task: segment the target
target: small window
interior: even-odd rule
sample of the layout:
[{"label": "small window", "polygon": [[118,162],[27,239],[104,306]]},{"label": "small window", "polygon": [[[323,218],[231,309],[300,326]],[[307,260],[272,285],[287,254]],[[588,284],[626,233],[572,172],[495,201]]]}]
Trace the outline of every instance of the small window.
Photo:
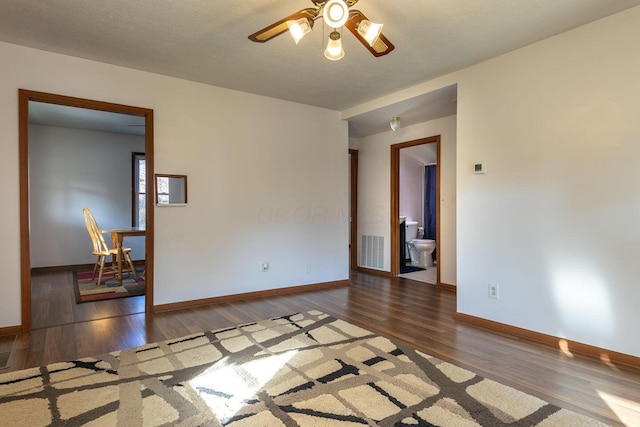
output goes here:
[{"label": "small window", "polygon": [[132,204],[133,208],[132,223],[134,227],[146,228],[146,195],[147,191],[146,174],[146,160],[145,153],[133,153],[133,185]]}]

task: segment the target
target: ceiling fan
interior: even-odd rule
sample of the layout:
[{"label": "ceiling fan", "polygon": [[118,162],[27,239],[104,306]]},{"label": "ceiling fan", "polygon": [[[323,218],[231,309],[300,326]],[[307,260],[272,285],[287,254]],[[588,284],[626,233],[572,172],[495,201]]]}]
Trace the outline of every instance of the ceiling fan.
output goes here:
[{"label": "ceiling fan", "polygon": [[349,9],[359,0],[311,0],[316,7],[303,9],[288,16],[262,29],[248,37],[251,41],[263,43],[287,31],[292,35],[296,44],[308,33],[312,30],[315,20],[322,18],[327,25],[334,30],[330,33],[325,56],[329,59],[334,60],[341,59],[344,55],[340,38],[340,33],[336,30],[344,25],[375,57],[386,55],[394,49],[394,45],[381,33],[382,25],[370,22],[361,11]]}]

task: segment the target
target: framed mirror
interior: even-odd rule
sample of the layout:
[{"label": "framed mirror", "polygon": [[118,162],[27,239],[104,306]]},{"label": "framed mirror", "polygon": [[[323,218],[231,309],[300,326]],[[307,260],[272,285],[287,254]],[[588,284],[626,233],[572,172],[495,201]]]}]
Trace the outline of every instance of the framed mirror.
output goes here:
[{"label": "framed mirror", "polygon": [[158,206],[185,206],[187,202],[187,175],[159,174],[155,174],[156,204]]}]

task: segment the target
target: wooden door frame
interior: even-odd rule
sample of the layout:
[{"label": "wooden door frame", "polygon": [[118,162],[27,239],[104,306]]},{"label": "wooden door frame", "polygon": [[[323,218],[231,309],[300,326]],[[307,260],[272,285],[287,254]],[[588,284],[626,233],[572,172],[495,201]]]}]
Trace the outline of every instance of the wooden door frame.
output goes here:
[{"label": "wooden door frame", "polygon": [[[145,117],[146,182],[152,184],[148,187],[153,191],[154,158],[153,154],[154,144],[154,117],[152,109],[117,104],[34,91],[19,88],[18,92],[19,104],[19,148],[20,238],[21,292],[21,331],[26,332],[31,331],[31,272],[29,212],[30,206],[29,179],[29,101],[33,101],[131,115]],[[153,312],[153,279],[154,215],[153,202],[153,195],[147,198],[146,220],[145,255],[146,268],[145,279],[146,286],[145,293],[145,310],[148,314]]]},{"label": "wooden door frame", "polygon": [[350,149],[348,151],[350,155],[350,204],[350,234],[349,253],[350,269],[357,269],[358,265],[358,260],[357,256],[358,248],[357,228],[358,214],[357,210],[358,206],[358,150]]},{"label": "wooden door frame", "polygon": [[400,200],[400,150],[404,148],[432,143],[436,143],[436,163],[438,166],[436,170],[436,198],[437,202],[436,207],[436,252],[439,258],[436,267],[436,284],[440,285],[441,261],[440,263],[441,255],[440,244],[441,240],[440,227],[440,203],[441,163],[440,135],[433,136],[391,145],[391,202],[390,204],[391,208],[390,257],[390,274],[394,277],[398,276],[400,271],[400,255],[397,250],[399,246],[399,230]]}]

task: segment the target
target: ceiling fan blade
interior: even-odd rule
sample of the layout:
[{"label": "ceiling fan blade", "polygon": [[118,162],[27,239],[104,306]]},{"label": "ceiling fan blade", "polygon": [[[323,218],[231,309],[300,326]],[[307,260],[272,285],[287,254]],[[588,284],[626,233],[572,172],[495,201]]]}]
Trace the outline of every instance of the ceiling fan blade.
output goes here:
[{"label": "ceiling fan blade", "polygon": [[358,33],[357,26],[361,21],[367,19],[365,15],[361,12],[357,10],[350,10],[348,19],[345,25],[350,32],[375,56],[378,57],[388,54],[396,47],[382,34],[381,34],[372,46]]},{"label": "ceiling fan blade", "polygon": [[247,37],[253,41],[262,43],[268,41],[277,36],[287,31],[288,32],[287,21],[291,20],[295,20],[303,18],[309,18],[314,21],[317,16],[319,9],[311,8],[306,8],[290,15],[281,20],[276,22],[257,32]]}]

